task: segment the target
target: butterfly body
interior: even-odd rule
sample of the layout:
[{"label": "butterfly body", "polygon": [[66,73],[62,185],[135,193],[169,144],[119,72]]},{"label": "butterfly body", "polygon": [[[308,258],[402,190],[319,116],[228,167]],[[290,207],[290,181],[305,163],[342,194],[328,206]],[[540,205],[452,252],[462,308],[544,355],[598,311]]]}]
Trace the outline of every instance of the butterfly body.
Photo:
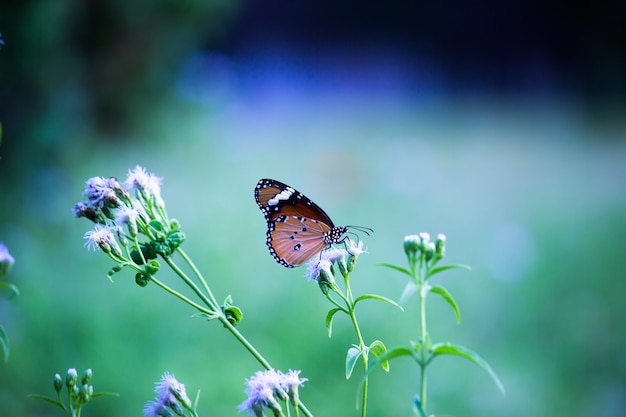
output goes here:
[{"label": "butterfly body", "polygon": [[342,242],[349,227],[336,226],[325,212],[311,200],[293,188],[276,180],[266,179],[261,179],[255,189],[255,199],[265,218],[268,228],[266,242],[271,254],[277,262],[286,267],[294,267],[300,265],[319,253],[333,244]]}]

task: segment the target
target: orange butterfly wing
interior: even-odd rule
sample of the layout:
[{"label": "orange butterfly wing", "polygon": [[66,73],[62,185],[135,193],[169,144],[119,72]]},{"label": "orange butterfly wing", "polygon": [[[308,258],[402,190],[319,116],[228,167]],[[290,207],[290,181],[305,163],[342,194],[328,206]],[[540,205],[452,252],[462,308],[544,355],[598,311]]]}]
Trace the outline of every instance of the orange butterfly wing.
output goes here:
[{"label": "orange butterfly wing", "polygon": [[283,266],[290,267],[298,266],[325,249],[331,244],[337,242],[348,228],[342,227],[335,227],[329,216],[318,206],[304,195],[293,188],[276,180],[266,179],[261,179],[255,189],[255,198],[258,205],[264,215],[268,225],[267,240],[267,245],[274,259]]}]

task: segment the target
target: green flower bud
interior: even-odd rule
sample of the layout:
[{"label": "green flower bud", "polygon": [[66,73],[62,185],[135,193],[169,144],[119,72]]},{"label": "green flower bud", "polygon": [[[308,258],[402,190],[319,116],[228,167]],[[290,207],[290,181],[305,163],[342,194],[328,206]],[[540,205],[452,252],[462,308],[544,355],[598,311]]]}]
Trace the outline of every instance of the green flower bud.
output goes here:
[{"label": "green flower bud", "polygon": [[174,232],[178,232],[182,229],[181,228],[179,221],[176,219],[171,219],[169,223],[170,229],[170,230]]},{"label": "green flower bud", "polygon": [[77,381],[77,372],[75,368],[71,368],[67,370],[66,379],[66,386],[71,389],[73,387],[74,387]]},{"label": "green flower bud", "polygon": [[417,235],[407,235],[404,239],[404,250],[407,256],[411,258],[416,256],[417,252],[421,249],[421,238]]},{"label": "green flower bud", "polygon": [[443,234],[438,234],[437,239],[435,243],[435,251],[436,253],[435,258],[438,260],[444,257],[445,255],[445,248],[446,236]]},{"label": "green flower bud", "polygon": [[327,295],[330,289],[331,289],[336,285],[335,283],[332,264],[327,261],[328,265],[324,265],[324,267],[319,270],[318,284],[323,294]]},{"label": "green flower bud", "polygon": [[424,251],[426,260],[428,261],[434,257],[435,253],[435,243],[433,242],[427,242],[423,250]]},{"label": "green flower bud", "polygon": [[92,370],[89,368],[84,371],[84,372],[81,379],[81,384],[83,384],[84,385],[89,383],[92,377]]},{"label": "green flower bud", "polygon": [[90,400],[93,393],[93,388],[92,386],[87,384],[82,384],[79,390],[79,394],[78,395],[81,402],[83,404],[87,403]]},{"label": "green flower bud", "polygon": [[60,392],[62,390],[63,386],[63,382],[61,377],[58,373],[54,375],[53,381],[53,385],[56,392]]}]

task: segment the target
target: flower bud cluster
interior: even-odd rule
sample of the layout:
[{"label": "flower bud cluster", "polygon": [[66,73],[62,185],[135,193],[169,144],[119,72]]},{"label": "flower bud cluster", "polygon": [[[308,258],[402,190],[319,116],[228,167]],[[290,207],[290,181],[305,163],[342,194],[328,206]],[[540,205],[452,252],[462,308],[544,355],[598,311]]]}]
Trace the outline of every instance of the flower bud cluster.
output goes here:
[{"label": "flower bud cluster", "polygon": [[61,392],[65,386],[69,394],[67,397],[70,403],[69,408],[74,410],[79,409],[88,402],[90,401],[93,396],[93,387],[90,383],[92,376],[92,370],[87,368],[84,372],[79,382],[78,378],[78,374],[75,368],[69,368],[66,373],[65,380],[64,382],[60,374],[55,374],[53,378],[53,386],[58,395],[61,399]]},{"label": "flower bud cluster", "polygon": [[239,405],[239,412],[247,410],[249,415],[259,417],[264,417],[264,409],[270,409],[274,416],[282,416],[282,408],[279,402],[284,402],[289,401],[292,405],[297,406],[299,402],[298,387],[302,385],[308,379],[299,377],[300,371],[291,370],[286,374],[272,369],[258,372],[252,377],[246,381],[247,385],[246,393],[248,397],[244,402]]},{"label": "flower bud cluster", "polygon": [[[164,201],[161,197],[160,186],[162,179],[146,172],[144,168],[139,166],[129,171],[127,179],[121,184],[114,178],[93,177],[87,180],[84,193],[88,200],[76,203],[72,211],[75,217],[84,217],[95,223],[95,227],[84,235],[87,249],[101,250],[121,265],[132,263],[143,267],[144,271],[136,279],[137,283],[146,284],[149,276],[158,270],[158,262],[154,261],[158,255],[168,257],[184,240],[185,236],[180,230],[179,223],[167,217]],[[113,268],[109,273],[109,277],[120,270],[119,266]],[[148,240],[139,242],[141,237]]]},{"label": "flower bud cluster", "polygon": [[436,239],[434,242],[429,239],[431,239],[429,234],[425,232],[422,232],[417,235],[407,235],[404,239],[404,250],[410,261],[416,259],[421,256],[424,256],[425,260],[434,264],[444,257],[445,253],[445,246],[446,236],[442,234],[438,234]]}]

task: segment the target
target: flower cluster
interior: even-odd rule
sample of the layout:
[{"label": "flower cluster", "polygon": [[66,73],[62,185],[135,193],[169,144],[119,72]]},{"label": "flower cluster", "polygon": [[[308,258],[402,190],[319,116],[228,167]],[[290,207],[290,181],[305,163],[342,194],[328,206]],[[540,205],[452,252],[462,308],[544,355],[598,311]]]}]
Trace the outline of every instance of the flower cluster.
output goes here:
[{"label": "flower cluster", "polygon": [[317,281],[323,293],[327,294],[330,289],[334,288],[335,284],[334,275],[334,264],[338,267],[343,277],[346,277],[354,268],[356,261],[361,254],[367,252],[363,248],[363,241],[357,243],[349,239],[346,242],[346,249],[336,248],[331,248],[320,253],[319,257],[314,258],[308,262],[306,275],[310,281]]},{"label": "flower cluster", "polygon": [[155,392],[158,395],[154,401],[149,401],[144,408],[143,415],[148,417],[171,416],[177,415],[182,417],[187,416],[197,416],[192,407],[192,404],[186,393],[185,386],[177,380],[173,374],[165,372],[162,376],[160,381],[155,384]]},{"label": "flower cluster", "polygon": [[[166,257],[172,254],[185,239],[177,221],[168,219],[160,190],[161,178],[147,172],[143,167],[138,166],[129,171],[126,181],[121,184],[114,178],[93,177],[87,180],[84,192],[87,200],[76,203],[72,211],[75,217],[84,217],[95,223],[94,228],[85,234],[87,249],[100,249],[120,265],[109,271],[109,276],[118,271],[124,266],[132,266],[137,271],[136,280],[139,285],[147,284],[148,276],[158,271],[158,262],[154,261],[158,255]],[[143,236],[147,241],[139,241]]]},{"label": "flower cluster", "polygon": [[299,402],[298,387],[302,385],[308,379],[299,377],[300,371],[291,370],[286,374],[272,369],[258,372],[252,377],[246,381],[247,385],[246,393],[248,397],[243,403],[239,405],[239,412],[247,410],[249,415],[254,415],[257,417],[265,416],[263,410],[266,408],[271,410],[274,416],[282,416],[282,408],[279,401],[286,402],[288,399],[295,408]]}]

